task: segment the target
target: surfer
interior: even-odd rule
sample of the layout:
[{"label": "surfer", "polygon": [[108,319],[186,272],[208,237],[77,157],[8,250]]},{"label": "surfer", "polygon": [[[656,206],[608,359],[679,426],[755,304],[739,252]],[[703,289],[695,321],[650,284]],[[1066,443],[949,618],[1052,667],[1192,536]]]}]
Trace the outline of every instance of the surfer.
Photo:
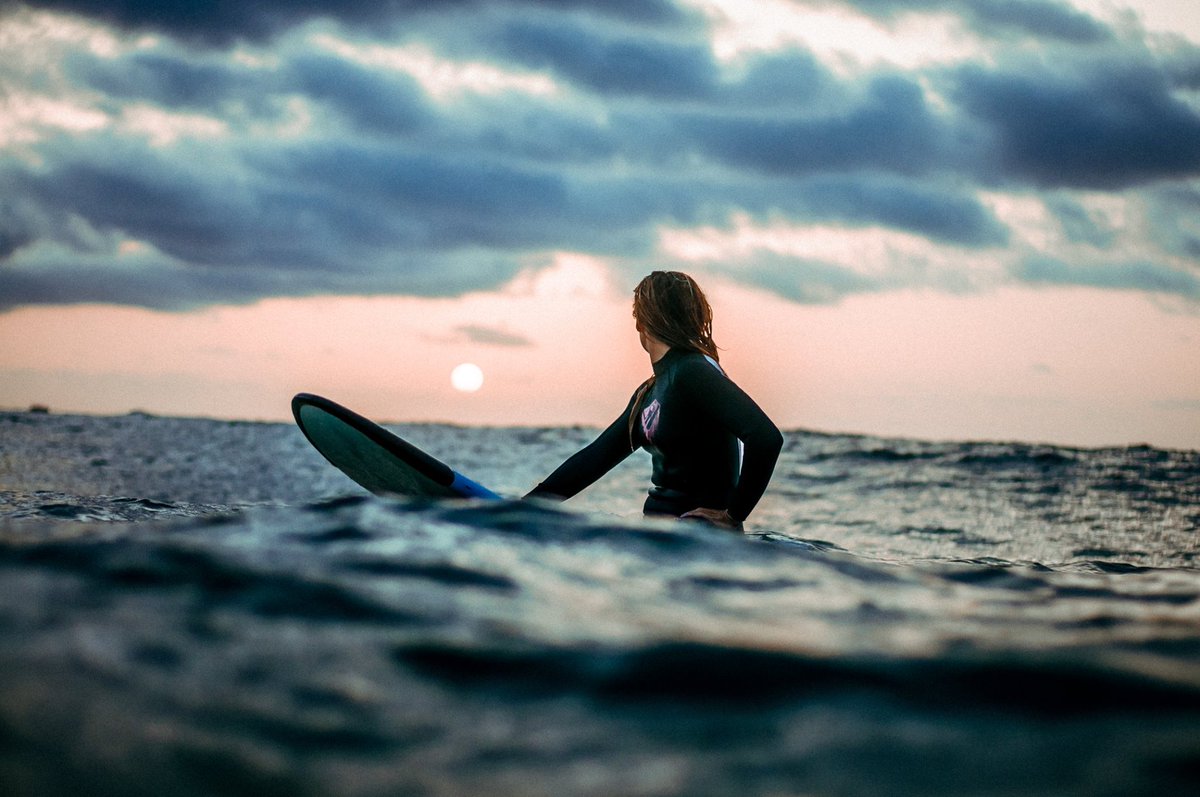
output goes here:
[{"label": "surfer", "polygon": [[525,497],[566,500],[586,488],[639,448],[645,448],[652,457],[652,484],[642,511],[647,515],[703,520],[725,528],[739,529],[766,489],[784,440],[777,427],[749,396],[725,375],[718,362],[718,350],[712,338],[712,309],[696,281],[682,272],[655,271],[643,279],[634,290],[633,314],[642,347],[648,353],[654,374],[637,388],[623,412],[593,442],[569,458]]}]

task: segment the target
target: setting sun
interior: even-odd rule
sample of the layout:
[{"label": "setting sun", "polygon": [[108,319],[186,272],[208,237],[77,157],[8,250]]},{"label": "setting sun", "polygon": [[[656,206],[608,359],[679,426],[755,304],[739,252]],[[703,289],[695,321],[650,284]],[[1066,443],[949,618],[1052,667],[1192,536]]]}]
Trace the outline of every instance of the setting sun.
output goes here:
[{"label": "setting sun", "polygon": [[471,363],[462,363],[454,368],[450,375],[451,383],[455,389],[461,392],[476,392],[481,388],[484,380],[483,372],[478,366]]}]

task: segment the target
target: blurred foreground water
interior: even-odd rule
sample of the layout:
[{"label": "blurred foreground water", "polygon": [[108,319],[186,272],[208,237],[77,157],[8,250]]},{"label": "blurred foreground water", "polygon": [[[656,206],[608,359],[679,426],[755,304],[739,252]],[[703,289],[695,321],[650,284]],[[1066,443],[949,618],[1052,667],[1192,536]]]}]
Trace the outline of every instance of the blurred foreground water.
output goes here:
[{"label": "blurred foreground water", "polygon": [[[1196,793],[1200,777],[1200,453],[1140,447],[1098,450],[987,443],[942,443],[791,432],[773,482],[744,535],[638,517],[650,464],[637,455],[588,492],[564,505],[408,502],[369,497],[321,459],[293,426],[145,416],[99,417],[0,413],[0,794],[581,795],[757,794],[904,795],[1167,795]],[[596,433],[582,428],[517,429],[399,426],[396,431],[499,492],[519,496]]]}]

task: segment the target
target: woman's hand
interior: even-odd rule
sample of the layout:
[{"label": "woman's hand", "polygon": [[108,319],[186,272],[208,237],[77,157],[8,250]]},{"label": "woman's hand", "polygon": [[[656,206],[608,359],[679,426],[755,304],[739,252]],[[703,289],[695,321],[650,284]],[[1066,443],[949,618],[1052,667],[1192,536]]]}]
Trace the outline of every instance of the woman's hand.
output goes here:
[{"label": "woman's hand", "polygon": [[727,510],[707,508],[698,508],[687,512],[679,517],[683,520],[699,520],[710,523],[719,527],[735,531],[743,531],[743,523],[734,519],[730,516]]}]

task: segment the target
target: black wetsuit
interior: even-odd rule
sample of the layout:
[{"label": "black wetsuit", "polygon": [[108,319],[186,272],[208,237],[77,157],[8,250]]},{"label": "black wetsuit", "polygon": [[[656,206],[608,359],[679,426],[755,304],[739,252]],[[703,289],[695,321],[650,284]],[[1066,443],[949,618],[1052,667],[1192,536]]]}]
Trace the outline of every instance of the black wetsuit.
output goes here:
[{"label": "black wetsuit", "polygon": [[[652,485],[643,512],[677,516],[696,508],[726,509],[734,520],[743,521],[761,497],[771,477],[782,443],[782,434],[764,412],[712,362],[699,353],[674,348],[653,365],[655,381],[635,408],[636,392],[622,414],[597,439],[563,463],[528,496],[567,499],[590,485],[641,446],[652,454]],[[739,475],[739,439],[745,444]],[[631,438],[629,421],[632,411],[637,413]]]}]

